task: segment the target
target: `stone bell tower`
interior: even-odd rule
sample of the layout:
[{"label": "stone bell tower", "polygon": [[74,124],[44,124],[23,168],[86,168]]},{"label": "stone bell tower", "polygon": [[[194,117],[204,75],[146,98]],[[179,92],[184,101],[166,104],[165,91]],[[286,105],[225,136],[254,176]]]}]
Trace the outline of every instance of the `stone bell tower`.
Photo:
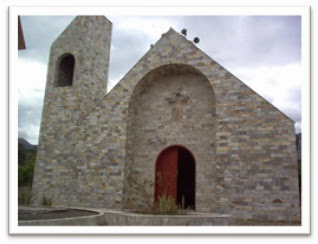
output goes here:
[{"label": "stone bell tower", "polygon": [[[33,187],[34,203],[39,202],[44,195],[44,191],[48,195],[59,194],[53,190],[59,185],[55,181],[54,175],[62,172],[55,172],[65,166],[65,154],[69,149],[65,148],[67,135],[77,126],[80,124],[81,118],[94,108],[99,101],[105,96],[107,88],[110,50],[112,24],[108,19],[103,16],[77,16],[51,46],[43,111],[42,117],[38,151],[34,175]],[[51,179],[48,175],[52,175]]]}]

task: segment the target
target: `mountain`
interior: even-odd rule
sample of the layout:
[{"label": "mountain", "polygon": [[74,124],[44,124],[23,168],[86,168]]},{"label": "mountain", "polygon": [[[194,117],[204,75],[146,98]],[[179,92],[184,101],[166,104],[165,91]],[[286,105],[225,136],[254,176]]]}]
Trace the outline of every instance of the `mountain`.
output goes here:
[{"label": "mountain", "polygon": [[37,149],[37,145],[33,145],[31,144],[26,140],[22,138],[18,138],[18,161],[19,165],[25,165],[31,162],[35,161],[36,153]]},{"label": "mountain", "polygon": [[22,138],[18,138],[18,144],[20,144],[26,149],[35,149],[35,150],[37,149],[37,145],[33,145],[31,144],[26,140]]}]

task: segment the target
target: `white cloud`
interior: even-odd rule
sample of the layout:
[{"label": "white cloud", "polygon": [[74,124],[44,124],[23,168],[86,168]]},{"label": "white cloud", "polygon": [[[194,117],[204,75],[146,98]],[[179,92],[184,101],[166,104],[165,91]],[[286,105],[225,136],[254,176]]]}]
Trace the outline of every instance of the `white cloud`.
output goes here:
[{"label": "white cloud", "polygon": [[119,31],[123,31],[134,32],[148,36],[154,40],[158,40],[161,36],[161,34],[168,31],[171,26],[176,24],[174,19],[167,17],[163,18],[157,17],[137,17],[131,16],[133,17],[122,17],[117,20],[117,18],[116,17],[112,18],[114,23],[113,26],[114,30]]},{"label": "white cloud", "polygon": [[19,138],[23,138],[27,140],[30,143],[34,145],[38,145],[38,141],[39,133],[40,126],[37,126],[28,124],[28,126],[26,127],[20,127],[18,130]]},{"label": "white cloud", "polygon": [[245,67],[231,68],[232,72],[246,84],[266,99],[292,119],[297,122],[296,128],[299,132],[301,119],[301,92],[302,70],[301,64],[289,64],[287,65],[267,67],[266,66],[260,67]]},{"label": "white cloud", "polygon": [[36,104],[42,101],[44,96],[45,87],[46,81],[47,66],[39,62],[23,59],[19,59],[18,62],[18,92],[19,104],[29,105]]},{"label": "white cloud", "polygon": [[19,128],[18,133],[20,137],[27,139],[30,143],[34,144],[38,144],[38,140],[41,114],[43,103],[46,80],[47,66],[39,62],[32,60],[22,59],[20,58],[17,63],[18,65],[18,89],[19,111],[18,119],[19,123]]}]

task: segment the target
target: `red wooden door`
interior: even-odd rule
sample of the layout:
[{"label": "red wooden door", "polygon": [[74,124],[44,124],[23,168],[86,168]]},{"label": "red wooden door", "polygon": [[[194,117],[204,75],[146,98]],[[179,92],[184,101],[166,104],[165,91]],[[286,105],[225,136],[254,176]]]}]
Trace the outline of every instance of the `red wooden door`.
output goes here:
[{"label": "red wooden door", "polygon": [[156,163],[155,188],[155,201],[156,203],[160,195],[172,196],[176,203],[177,197],[177,184],[178,162],[178,147],[170,147],[160,153]]}]

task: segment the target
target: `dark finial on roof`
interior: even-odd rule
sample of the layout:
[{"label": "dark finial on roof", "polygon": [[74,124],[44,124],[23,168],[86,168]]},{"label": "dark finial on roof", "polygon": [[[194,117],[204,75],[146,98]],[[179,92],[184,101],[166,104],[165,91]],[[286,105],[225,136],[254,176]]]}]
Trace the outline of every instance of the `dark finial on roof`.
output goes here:
[{"label": "dark finial on roof", "polygon": [[185,36],[187,35],[187,29],[182,29],[181,33]]},{"label": "dark finial on roof", "polygon": [[198,44],[200,41],[201,40],[197,37],[194,38],[194,43]]}]

